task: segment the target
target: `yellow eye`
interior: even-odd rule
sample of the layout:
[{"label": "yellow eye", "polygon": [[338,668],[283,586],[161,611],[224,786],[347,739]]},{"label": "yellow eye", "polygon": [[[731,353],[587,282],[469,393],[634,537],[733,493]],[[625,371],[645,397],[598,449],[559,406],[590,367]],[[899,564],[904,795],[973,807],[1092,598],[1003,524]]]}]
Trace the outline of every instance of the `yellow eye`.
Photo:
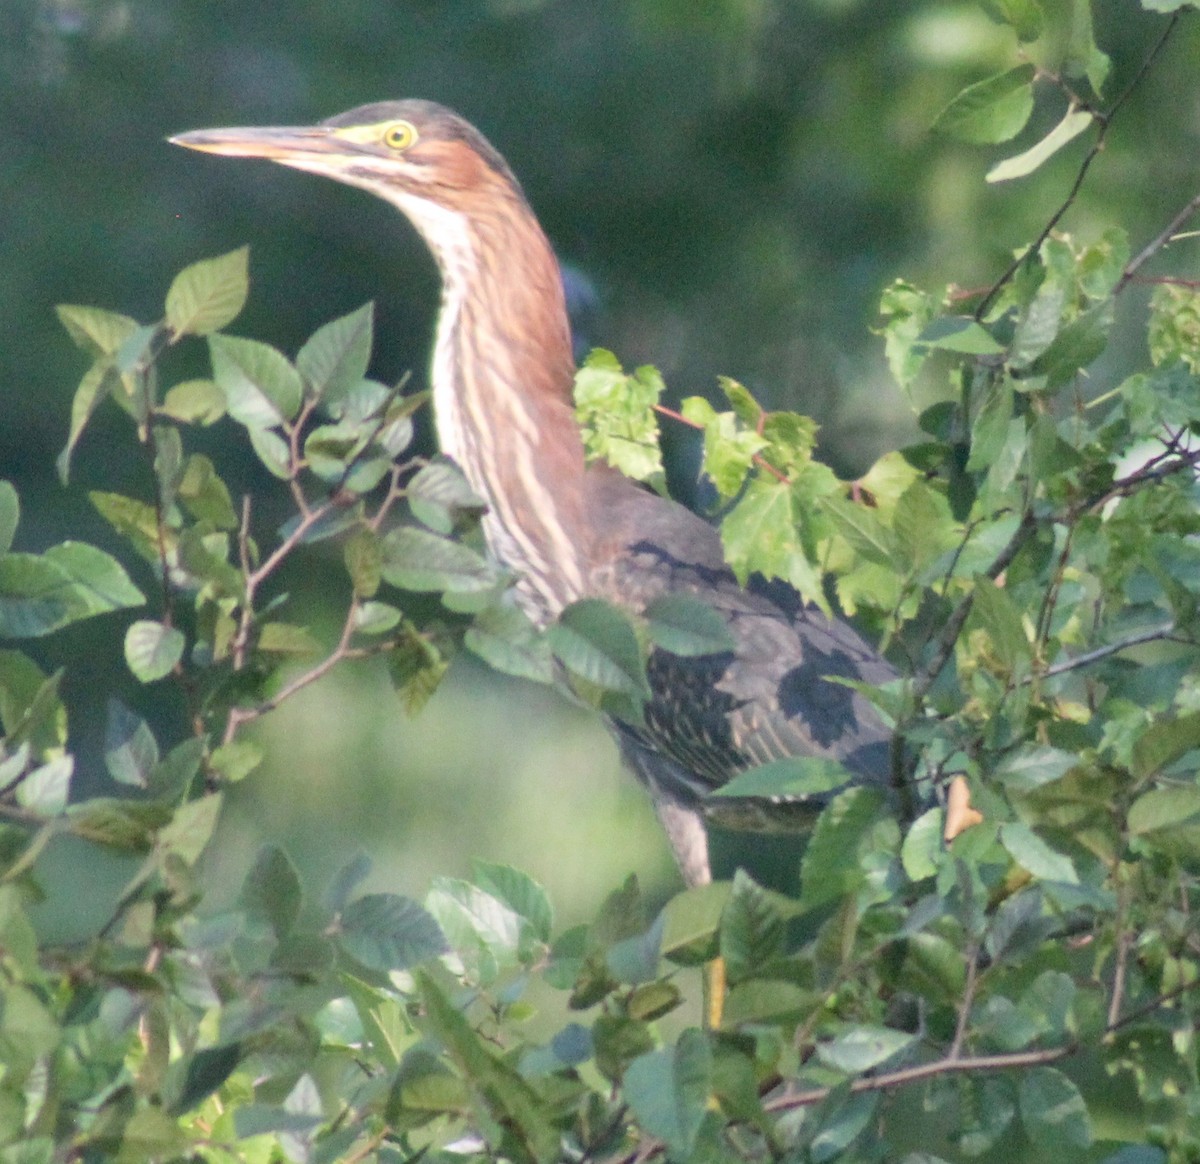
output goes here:
[{"label": "yellow eye", "polygon": [[407,121],[398,121],[387,126],[384,130],[382,136],[383,143],[390,148],[400,151],[406,150],[416,143],[418,136],[415,127]]}]

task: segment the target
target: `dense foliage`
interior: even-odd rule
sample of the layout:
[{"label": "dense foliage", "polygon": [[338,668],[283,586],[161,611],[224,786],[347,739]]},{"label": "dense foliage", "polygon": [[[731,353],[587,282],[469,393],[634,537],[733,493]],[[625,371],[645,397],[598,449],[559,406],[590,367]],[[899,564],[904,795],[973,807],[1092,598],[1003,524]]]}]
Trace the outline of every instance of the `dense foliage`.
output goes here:
[{"label": "dense foliage", "polygon": [[[264,848],[231,909],[208,907],[198,870],[230,785],[251,775],[263,757],[244,729],[342,661],[381,656],[408,706],[418,708],[460,646],[511,674],[570,685],[576,696],[631,718],[640,714],[647,648],[701,654],[724,648],[719,626],[697,602],[670,601],[634,617],[597,602],[578,603],[544,636],[524,621],[478,541],[479,503],[450,464],[412,452],[412,416],[424,397],[367,378],[374,319],[368,306],[321,327],[294,355],[227,333],[249,292],[245,250],[191,265],[171,283],[161,320],[148,324],[95,307],[61,307],[60,320],[91,362],[74,399],[61,477],[99,407],[125,409],[129,447],[154,485],[143,495],[93,491],[91,501],[131,553],[128,562],[77,541],[19,553],[17,493],[0,487],[0,634],[28,641],[97,615],[134,609],[123,656],[136,680],[175,688],[189,729],[168,742],[121,702],[111,701],[103,759],[120,795],[88,796],[75,789],[60,682],[19,650],[0,651],[0,1048],[0,1160],[716,1160],[1059,1158],[1142,1164],[1200,1158],[1195,895],[1200,861],[1197,427],[1200,423],[1200,291],[1185,278],[1155,275],[1144,367],[1114,384],[1103,355],[1130,292],[1200,206],[1198,195],[1135,250],[1118,225],[1082,241],[1058,230],[1061,211],[989,288],[929,290],[897,281],[883,294],[883,337],[893,374],[912,400],[924,436],[847,484],[814,459],[816,425],[797,414],[764,411],[738,383],[723,381],[728,410],[690,399],[680,415],[701,429],[731,566],[786,578],[815,603],[835,603],[872,625],[905,677],[867,693],[897,727],[896,774],[915,794],[905,819],[834,766],[797,760],[746,772],[728,795],[829,798],[804,851],[798,895],[770,893],[748,872],[650,908],[632,879],[605,900],[591,924],[558,932],[547,891],[513,868],[480,862],[471,880],[437,879],[424,901],[358,890],[367,868],[355,861],[313,902],[285,851]],[[1061,104],[1052,130],[988,175],[1014,180],[1089,132],[1080,182],[1118,119],[1126,94],[1102,103],[1108,63],[1092,39],[1085,2],[1047,17],[1033,0],[988,4],[1020,45],[1013,67],[962,92],[937,128],[980,143],[1012,139],[1042,104]],[[45,943],[29,920],[46,848],[62,835],[139,857],[111,917],[82,943]],[[657,485],[657,375],[596,353],[579,373],[578,399],[592,452]],[[285,562],[335,546],[345,565],[340,625],[330,639],[306,624],[276,583]],[[250,448],[289,503],[289,520],[264,531],[258,496],[237,500],[196,435],[215,425]],[[729,984],[719,1027],[695,1026],[700,965],[720,953]],[[207,344],[211,378],[173,380],[179,347]],[[970,789],[969,826],[945,841],[951,782]],[[1146,0],[1144,8],[1172,12],[1164,44],[1189,5]],[[130,579],[137,558],[156,581],[148,596]]]}]

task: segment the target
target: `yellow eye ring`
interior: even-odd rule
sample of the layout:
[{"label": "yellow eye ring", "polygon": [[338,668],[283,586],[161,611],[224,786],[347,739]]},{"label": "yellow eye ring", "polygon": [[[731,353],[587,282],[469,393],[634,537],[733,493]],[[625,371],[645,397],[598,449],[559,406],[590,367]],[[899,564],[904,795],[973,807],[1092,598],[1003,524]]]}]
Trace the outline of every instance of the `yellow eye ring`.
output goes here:
[{"label": "yellow eye ring", "polygon": [[406,150],[416,143],[418,136],[415,127],[407,121],[397,121],[387,126],[382,132],[382,141],[387,147],[399,151]]}]

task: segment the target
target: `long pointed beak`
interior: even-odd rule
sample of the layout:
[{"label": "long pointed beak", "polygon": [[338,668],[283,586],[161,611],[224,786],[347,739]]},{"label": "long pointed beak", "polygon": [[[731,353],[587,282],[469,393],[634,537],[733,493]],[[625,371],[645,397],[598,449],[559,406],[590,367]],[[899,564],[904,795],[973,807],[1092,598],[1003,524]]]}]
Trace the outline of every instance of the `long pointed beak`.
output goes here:
[{"label": "long pointed beak", "polygon": [[328,128],[320,126],[307,127],[244,127],[205,129],[178,134],[167,139],[170,143],[203,152],[238,157],[254,157],[286,162],[300,155],[327,155],[343,151],[345,147]]}]

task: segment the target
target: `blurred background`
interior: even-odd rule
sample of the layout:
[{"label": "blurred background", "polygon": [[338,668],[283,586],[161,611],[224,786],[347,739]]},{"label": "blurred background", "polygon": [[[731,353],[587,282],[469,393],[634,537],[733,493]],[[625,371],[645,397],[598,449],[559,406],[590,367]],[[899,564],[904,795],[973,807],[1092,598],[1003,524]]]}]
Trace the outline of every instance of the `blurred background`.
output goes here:
[{"label": "blurred background", "polygon": [[[88,506],[87,488],[147,489],[130,459],[125,417],[111,408],[84,440],[68,490],[52,473],[84,360],[56,325],[54,303],[83,302],[154,320],[172,275],[187,263],[250,243],[252,299],[233,329],[293,353],[316,326],[374,298],[378,321],[373,375],[422,383],[438,297],[436,270],[416,236],[392,209],[355,190],[265,164],[202,157],[166,145],[168,133],[216,125],[308,123],[367,101],[416,95],[447,103],[476,123],[512,163],[569,273],[580,345],[611,347],[627,366],[649,361],[663,370],[673,398],[713,393],[718,373],[741,379],[769,406],[802,410],[822,422],[822,456],[848,476],[914,433],[913,409],[888,377],[873,325],[881,289],[898,275],[926,285],[987,286],[1065,197],[1085,147],[1081,140],[1025,183],[987,186],[986,168],[1036,140],[1062,113],[1051,99],[1022,138],[996,150],[964,146],[930,135],[936,114],[963,85],[1013,64],[1011,35],[968,0],[297,0],[271,5],[222,0],[7,0],[0,4],[0,388],[0,473],[18,485],[25,511],[17,548],[36,549],[71,536],[118,549]],[[472,856],[516,864],[545,882],[565,922],[588,915],[629,870],[662,896],[679,884],[649,809],[596,720],[554,696],[460,660],[428,707],[409,720],[373,669],[345,670],[280,710],[261,728],[270,762],[232,792],[209,877],[216,896],[232,893],[262,840],[283,843],[314,894],[358,851],[374,861],[369,887],[423,895],[432,875],[466,876]],[[1192,20],[1124,110],[1064,227],[1086,237],[1117,221],[1130,229],[1136,251],[1195,192],[1200,158],[1200,31]],[[35,644],[44,667],[64,666],[80,790],[101,789],[104,700],[113,692],[155,723],[165,749],[182,733],[170,703],[117,670],[123,626],[106,619]],[[65,845],[52,852],[46,926],[82,933],[129,871],[97,850]],[[1113,61],[1109,97],[1126,87],[1164,23],[1128,0],[1096,0],[1095,37]],[[234,487],[269,490],[232,426],[202,436]],[[342,580],[337,560],[309,564],[288,583],[310,611]],[[695,475],[686,434],[664,433],[684,497]],[[203,344],[174,364],[180,378],[205,372]],[[1104,373],[1116,377],[1136,353],[1117,343]]]}]

